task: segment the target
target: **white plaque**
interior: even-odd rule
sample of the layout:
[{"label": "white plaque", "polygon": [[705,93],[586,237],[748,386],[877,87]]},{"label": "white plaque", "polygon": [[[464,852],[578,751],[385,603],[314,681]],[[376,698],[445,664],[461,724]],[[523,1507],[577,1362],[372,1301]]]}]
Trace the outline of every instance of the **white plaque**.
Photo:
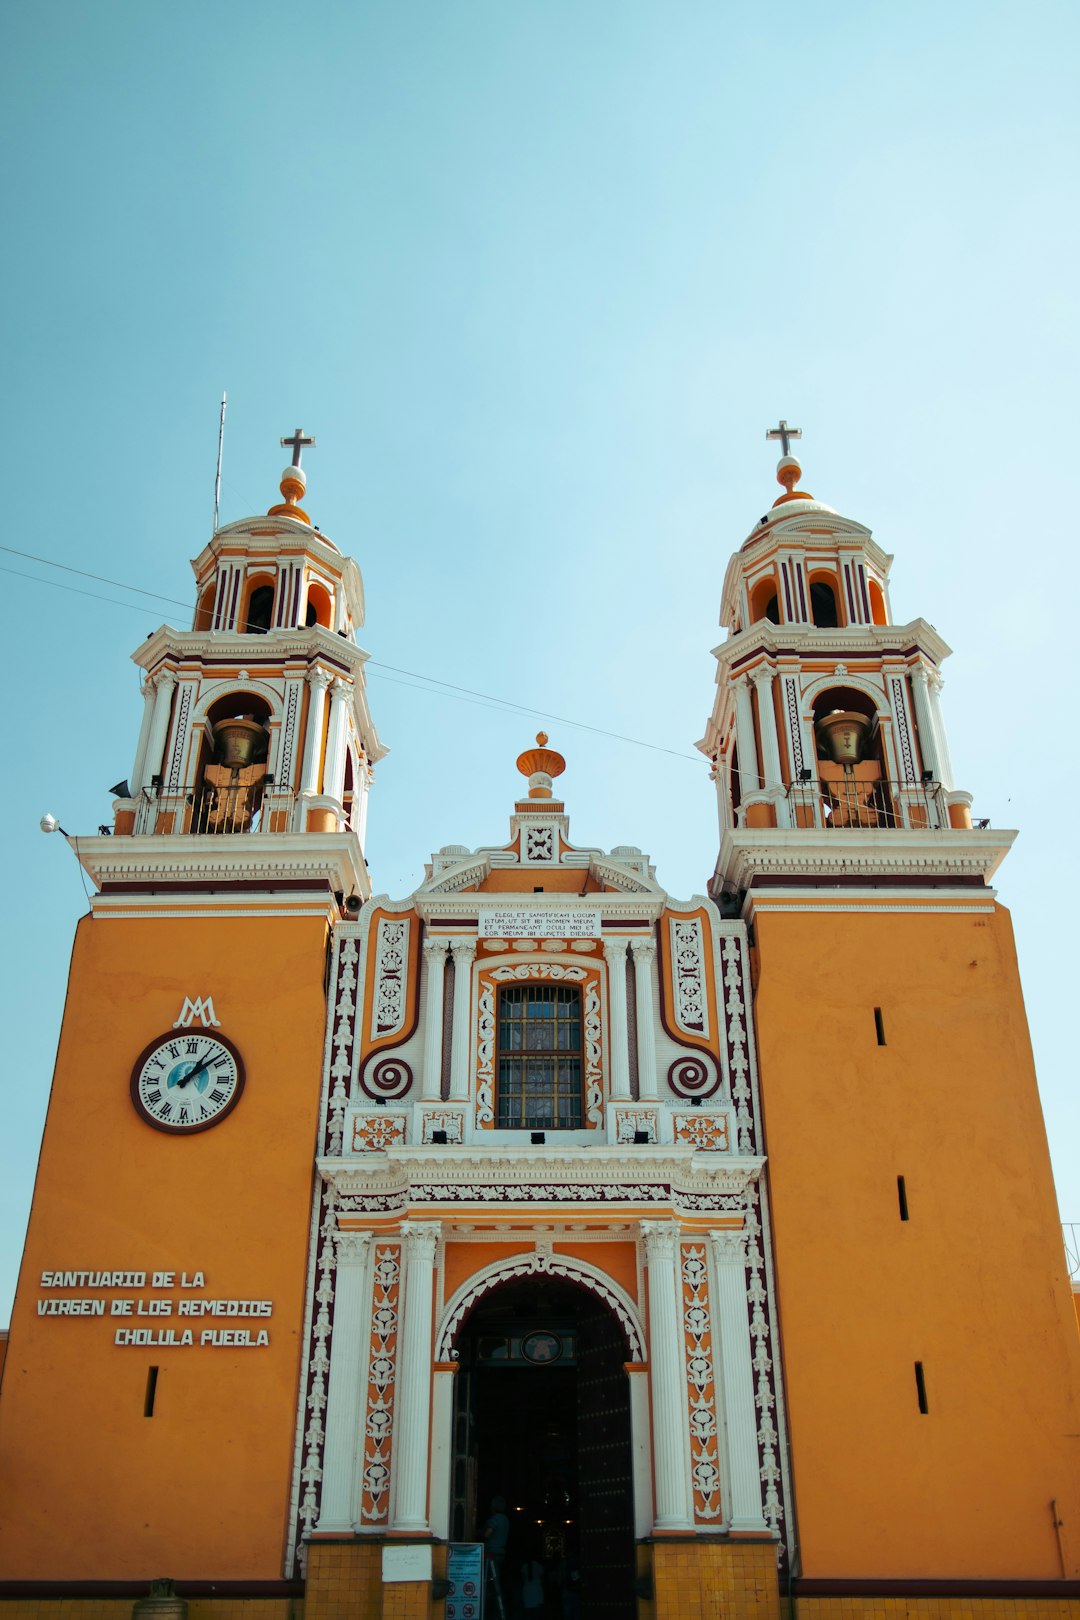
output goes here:
[{"label": "white plaque", "polygon": [[384,1544],[382,1558],[382,1578],[384,1583],[420,1581],[430,1581],[432,1577],[432,1548],[429,1544]]},{"label": "white plaque", "polygon": [[601,919],[599,910],[553,910],[546,909],[493,911],[481,913],[478,920],[480,938],[528,938],[543,939],[564,938],[568,939],[599,938],[601,931]]}]

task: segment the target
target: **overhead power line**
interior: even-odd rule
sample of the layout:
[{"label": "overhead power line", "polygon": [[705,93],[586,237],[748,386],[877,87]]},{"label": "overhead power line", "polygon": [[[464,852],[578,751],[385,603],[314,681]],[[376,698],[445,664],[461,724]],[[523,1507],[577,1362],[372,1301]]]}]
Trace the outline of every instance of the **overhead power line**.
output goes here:
[{"label": "overhead power line", "polygon": [[[696,764],[703,763],[699,757],[525,704],[518,700],[509,700],[375,659],[369,657],[365,667],[369,670],[384,670],[389,673],[372,677],[433,695],[441,695],[455,700],[493,708],[506,713],[516,713],[563,725]],[[0,551],[161,602],[182,607],[189,613],[193,611],[193,603],[138,587],[11,547],[0,545]],[[121,600],[0,565],[0,572],[43,585],[145,613],[147,609],[140,604]],[[394,680],[393,676],[408,676],[409,680]]]}]

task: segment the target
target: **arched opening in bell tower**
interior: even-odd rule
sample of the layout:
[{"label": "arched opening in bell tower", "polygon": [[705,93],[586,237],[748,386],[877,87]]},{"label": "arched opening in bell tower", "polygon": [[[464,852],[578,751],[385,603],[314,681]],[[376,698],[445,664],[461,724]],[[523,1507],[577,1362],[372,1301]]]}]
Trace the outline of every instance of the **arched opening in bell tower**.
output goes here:
[{"label": "arched opening in bell tower", "polygon": [[635,1547],[629,1378],[624,1366],[631,1356],[622,1325],[608,1305],[581,1283],[541,1273],[496,1284],[470,1311],[456,1337],[459,1369],[455,1381],[451,1489],[450,1540],[457,1541],[499,1541],[501,1513],[507,1520],[501,1580],[508,1615],[520,1611],[523,1566],[534,1560],[542,1565],[548,1613],[561,1613],[562,1588],[580,1594],[581,1613],[611,1620],[633,1620]]}]

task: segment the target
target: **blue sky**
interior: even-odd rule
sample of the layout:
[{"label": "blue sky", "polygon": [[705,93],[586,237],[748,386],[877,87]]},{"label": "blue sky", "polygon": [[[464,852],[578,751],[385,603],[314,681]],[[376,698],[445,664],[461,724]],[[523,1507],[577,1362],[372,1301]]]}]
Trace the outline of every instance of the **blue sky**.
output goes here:
[{"label": "blue sky", "polygon": [[[189,602],[192,558],[209,538],[219,394],[229,388],[222,519],[266,509],[276,497],[281,435],[300,423],[319,440],[307,459],[312,518],[361,562],[373,659],[657,745],[649,750],[549,721],[578,843],[646,847],[672,893],[701,892],[716,854],[715,810],[704,764],[691,757],[711,704],[720,589],[727,559],[776,492],[764,430],[782,416],[802,427],[806,488],[871,528],[892,553],[895,617],[926,616],[954,647],[943,699],[957,781],[976,794],[976,812],[1022,834],[999,879],[1014,918],[1064,1218],[1080,1221],[1074,1046],[1075,951],[1069,847],[1079,796],[1072,728],[1078,220],[1077,12],[1074,5],[605,3],[199,3],[38,3],[8,10],[1,80],[4,535],[6,573],[4,848],[10,865],[2,979],[7,1050],[0,1169],[0,1322],[14,1283],[53,1061],[73,926],[86,904],[75,860],[36,826],[47,808],[72,832],[95,830],[131,763],[142,705],[129,652],[164,619],[185,625],[184,611],[15,556],[17,550]],[[370,700],[389,754],[377,773],[368,852],[377,889],[407,893],[433,847],[500,840],[517,786],[512,762],[540,722],[371,667]],[[132,1054],[117,1052],[116,1082],[126,1084]]]}]

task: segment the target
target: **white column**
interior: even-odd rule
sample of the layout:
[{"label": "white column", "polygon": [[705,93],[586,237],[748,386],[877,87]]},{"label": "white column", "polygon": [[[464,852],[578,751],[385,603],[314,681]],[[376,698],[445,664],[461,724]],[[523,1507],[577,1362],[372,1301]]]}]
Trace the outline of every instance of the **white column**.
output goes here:
[{"label": "white column", "polygon": [[354,827],[361,845],[362,850],[366,844],[366,832],[369,803],[369,795],[373,780],[373,769],[363,756],[358,762],[355,792],[359,799],[354,812]]},{"label": "white column", "polygon": [[610,1065],[610,1097],[615,1100],[629,1099],[631,1095],[629,1067],[626,991],[626,959],[627,943],[624,938],[604,941],[603,950],[608,972],[608,1045]]},{"label": "white column", "polygon": [[321,668],[315,667],[308,671],[307,682],[310,693],[306,726],[300,788],[301,793],[318,793],[319,777],[320,751],[325,710],[325,695],[331,679],[330,673]]},{"label": "white column", "polygon": [[466,1101],[470,1095],[471,1015],[471,990],[472,966],[476,949],[475,939],[467,938],[454,938],[450,943],[454,964],[454,984],[452,1018],[451,1069],[449,1094],[451,1100]]},{"label": "white column", "polygon": [[638,1084],[640,1100],[655,1099],[658,1094],[658,1080],[656,1060],[656,1038],[653,993],[653,971],[656,955],[655,940],[638,938],[630,941],[634,972],[637,1043]]},{"label": "white column", "polygon": [[360,1510],[363,1408],[367,1382],[365,1362],[370,1342],[370,1257],[372,1233],[340,1232],[336,1236],[337,1266],[325,1426],[326,1433],[320,1515],[317,1528],[322,1531],[354,1531]]},{"label": "white column", "polygon": [[649,1354],[652,1401],[652,1426],[656,1509],[655,1530],[692,1528],[693,1518],[689,1474],[689,1446],[684,1347],[677,1262],[678,1228],[671,1223],[646,1221],[640,1224],[646,1251],[649,1307]]},{"label": "white column", "polygon": [[939,673],[932,673],[928,679],[929,703],[933,720],[934,735],[938,758],[939,779],[946,790],[954,789],[954,781],[944,721],[940,705],[940,693],[944,683]]},{"label": "white column", "polygon": [[351,682],[336,677],[332,682],[329,725],[323,779],[323,792],[341,804],[344,787],[346,752],[346,724],[348,707],[352,693]]},{"label": "white column", "polygon": [[155,682],[149,677],[142,686],[144,709],[136,753],[129,782],[132,797],[138,795],[144,781],[143,775],[155,702]]},{"label": "white column", "polygon": [[761,665],[751,676],[757,690],[758,700],[758,717],[761,741],[764,784],[767,789],[776,790],[775,803],[778,826],[790,825],[789,805],[782,791],[783,783],[775,711],[773,700],[773,670]]},{"label": "white column", "polygon": [[714,1371],[723,1400],[730,1524],[732,1531],[768,1532],[769,1527],[762,1515],[762,1497],[757,1440],[757,1421],[745,1278],[746,1240],[745,1232],[715,1231],[709,1233],[713,1264],[713,1323]]},{"label": "white column", "polygon": [[447,941],[444,936],[429,937],[424,940],[423,950],[427,976],[424,1016],[425,1021],[421,1096],[424,1101],[438,1100],[440,1096],[443,1046],[443,1004]]},{"label": "white column", "polygon": [[745,675],[734,680],[736,711],[736,729],[738,760],[740,800],[745,801],[748,795],[756,791],[760,785],[757,760],[757,748],[749,679]]},{"label": "white column", "polygon": [[155,678],[156,689],[152,720],[142,772],[145,783],[161,773],[163,756],[171,716],[173,691],[176,685],[175,675],[165,671]]},{"label": "white column", "polygon": [[920,663],[911,670],[913,697],[918,733],[919,747],[924,769],[931,771],[935,781],[940,781],[940,773],[933,722],[929,701],[928,689],[929,677],[927,669]]},{"label": "white column", "polygon": [[626,1364],[629,1389],[635,1539],[640,1540],[648,1536],[653,1527],[652,1471],[649,1444],[648,1367]]},{"label": "white column", "polygon": [[436,1366],[433,1377],[431,1432],[430,1523],[432,1535],[442,1540],[449,1540],[451,1475],[453,1456],[453,1425],[456,1367]]},{"label": "white column", "polygon": [[432,1371],[432,1331],[434,1262],[440,1229],[438,1221],[405,1221],[401,1227],[404,1268],[404,1295],[403,1322],[397,1360],[397,1388],[395,1400],[396,1434],[393,1450],[394,1494],[393,1530],[428,1531],[427,1502]]}]

